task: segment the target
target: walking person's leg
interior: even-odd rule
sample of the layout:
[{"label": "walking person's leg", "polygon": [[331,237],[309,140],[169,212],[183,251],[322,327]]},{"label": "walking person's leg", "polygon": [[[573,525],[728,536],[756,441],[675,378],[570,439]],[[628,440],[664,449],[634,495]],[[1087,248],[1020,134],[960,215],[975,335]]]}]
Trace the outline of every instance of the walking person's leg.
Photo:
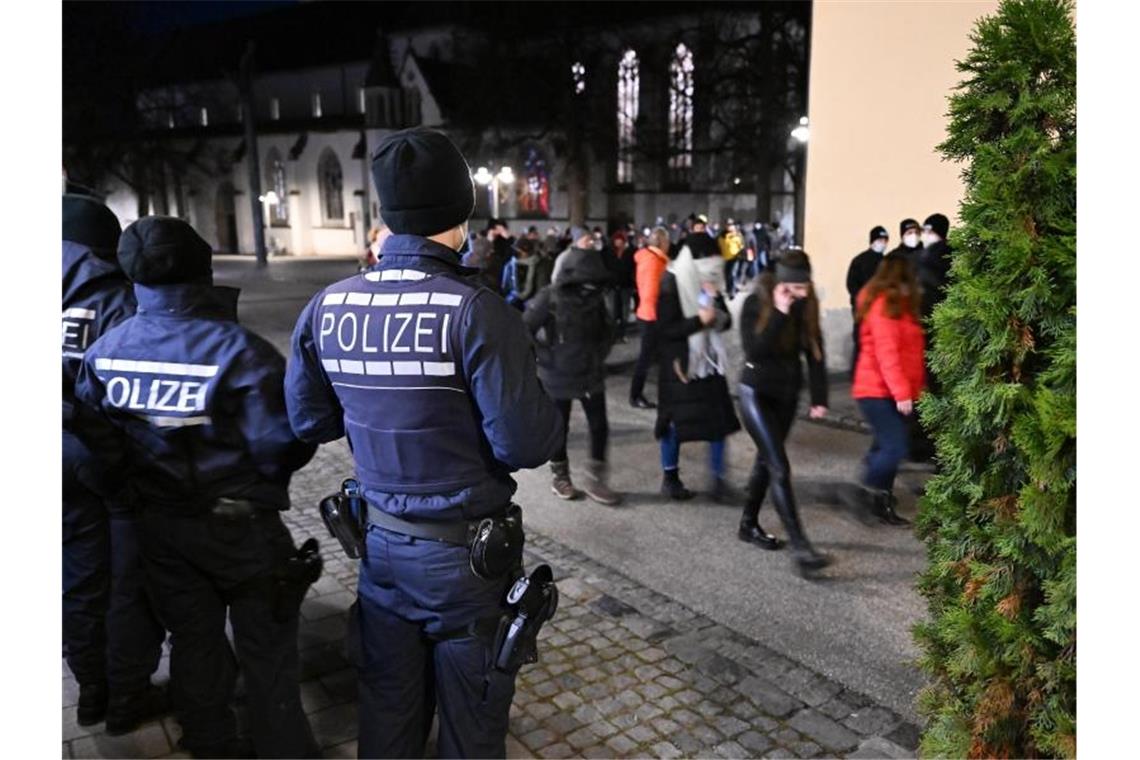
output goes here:
[{"label": "walking person's leg", "polygon": [[552,475],[551,491],[558,497],[565,500],[571,500],[579,498],[581,494],[573,485],[570,473],[567,448],[567,441],[572,401],[568,399],[554,401],[564,421],[563,434],[560,448],[550,463]]},{"label": "walking person's leg", "polygon": [[693,493],[687,489],[681,481],[679,475],[680,446],[675,427],[670,425],[664,437],[660,439],[660,448],[663,477],[662,493],[672,499],[677,500],[686,500],[693,498]]},{"label": "walking person's leg", "polygon": [[638,321],[641,328],[641,344],[630,387],[630,401],[631,405],[641,408],[649,409],[656,408],[656,404],[650,402],[644,398],[644,387],[650,367],[656,362],[658,349],[657,340],[656,321],[646,321],[639,318]]},{"label": "walking person's leg", "polygon": [[865,461],[866,465],[861,485],[868,491],[867,501],[872,513],[888,524],[905,525],[910,523],[895,512],[892,492],[899,465],[909,454],[911,432],[908,419],[899,413],[893,399],[858,399],[858,405],[874,432],[874,441]]},{"label": "walking person's leg", "polygon": [[611,490],[608,484],[609,470],[607,460],[608,439],[609,431],[605,392],[589,393],[579,400],[587,418],[590,442],[590,458],[587,463],[587,474],[584,490],[591,499],[605,505],[615,505],[621,502],[621,496]]}]

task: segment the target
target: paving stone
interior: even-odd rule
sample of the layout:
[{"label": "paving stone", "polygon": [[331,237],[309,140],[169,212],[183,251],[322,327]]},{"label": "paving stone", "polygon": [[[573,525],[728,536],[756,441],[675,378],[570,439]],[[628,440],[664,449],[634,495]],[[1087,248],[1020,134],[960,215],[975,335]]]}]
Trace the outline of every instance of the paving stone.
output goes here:
[{"label": "paving stone", "polygon": [[646,664],[635,668],[633,672],[635,677],[642,681],[652,681],[663,675],[663,671],[655,665],[651,664]]},{"label": "paving stone", "polygon": [[623,734],[618,734],[607,740],[606,745],[620,756],[626,756],[635,750],[639,744]]},{"label": "paving stone", "polygon": [[656,731],[663,736],[667,737],[675,732],[680,730],[680,725],[666,717],[659,717],[651,721],[651,724]]},{"label": "paving stone", "polygon": [[713,726],[722,734],[727,737],[733,737],[749,728],[749,724],[734,717],[721,715],[713,721]]},{"label": "paving stone", "polygon": [[610,694],[610,686],[604,682],[599,683],[593,683],[584,687],[578,691],[579,695],[585,700],[590,701],[598,700],[603,698]]},{"label": "paving stone", "polygon": [[575,707],[582,704],[581,698],[573,692],[565,691],[554,696],[552,702],[559,708],[563,710],[570,710]]},{"label": "paving stone", "polygon": [[711,718],[720,714],[724,710],[721,706],[707,700],[703,700],[695,705],[694,708],[697,712],[706,718]]},{"label": "paving stone", "polygon": [[554,705],[548,702],[535,702],[526,706],[526,710],[529,715],[539,720],[546,718],[559,710]]},{"label": "paving stone", "polygon": [[561,691],[560,686],[553,680],[549,680],[533,687],[533,693],[538,696],[544,698],[548,698],[553,696]]},{"label": "paving stone", "polygon": [[670,696],[665,696],[658,699],[656,703],[660,707],[666,712],[670,712],[681,704],[676,699]]},{"label": "paving stone", "polygon": [[542,721],[543,725],[563,736],[568,734],[581,727],[581,723],[571,715],[563,712],[559,712]]},{"label": "paving stone", "polygon": [[520,736],[540,728],[539,721],[530,715],[522,715],[520,716],[511,718],[509,726],[509,730],[512,735]]},{"label": "paving stone", "polygon": [[788,728],[784,728],[770,734],[773,740],[785,745],[792,745],[803,740],[803,738],[798,732]]},{"label": "paving stone", "polygon": [[908,750],[917,750],[921,736],[921,732],[918,726],[911,723],[904,723],[885,737],[890,741]]},{"label": "paving stone", "polygon": [[729,741],[717,745],[712,749],[718,757],[736,759],[749,757],[747,751],[739,744],[733,741]]},{"label": "paving stone", "polygon": [[853,748],[859,744],[860,737],[852,731],[817,711],[812,709],[807,709],[793,715],[788,721],[788,725],[807,736],[829,750],[838,752]]},{"label": "paving stone", "polygon": [[817,756],[824,750],[817,744],[810,741],[798,743],[791,748],[794,754],[800,758],[812,758]]},{"label": "paving stone", "polygon": [[317,712],[310,716],[310,720],[314,734],[320,746],[324,747],[331,746],[355,739],[358,737],[357,704],[344,704],[331,707]]},{"label": "paving stone", "polygon": [[619,729],[624,730],[640,724],[640,718],[632,711],[628,711],[611,717],[610,719]]},{"label": "paving stone", "polygon": [[690,710],[682,708],[671,712],[670,717],[682,725],[687,726],[692,726],[702,721],[702,717]]},{"label": "paving stone", "polygon": [[581,756],[589,760],[614,758],[618,755],[611,749],[604,745],[595,745],[595,746],[582,750]]},{"label": "paving stone", "polygon": [[608,720],[599,720],[590,724],[590,728],[595,734],[601,738],[607,738],[619,732],[620,729]]},{"label": "paving stone", "polygon": [[742,680],[737,686],[738,690],[768,715],[779,718],[789,715],[794,711],[802,707],[802,703],[787,694],[775,685],[764,679],[755,676],[751,676]]},{"label": "paving stone", "polygon": [[358,757],[359,752],[357,739],[339,744],[323,750],[323,758],[334,758],[346,760],[351,760]]},{"label": "paving stone", "polygon": [[644,724],[639,724],[626,731],[626,735],[640,744],[644,744],[654,741],[658,738],[658,733],[654,730],[652,726]]},{"label": "paving stone", "polygon": [[696,666],[701,672],[725,684],[735,684],[747,675],[746,671],[736,662],[717,653],[711,653],[697,661]]},{"label": "paving stone", "polygon": [[858,711],[857,707],[846,701],[841,693],[830,699],[817,707],[820,712],[837,721],[843,721],[850,717]]},{"label": "paving stone", "polygon": [[677,758],[683,757],[683,753],[675,746],[669,742],[659,742],[650,749],[654,757],[670,760]]},{"label": "paving stone", "polygon": [[776,747],[765,753],[764,757],[771,759],[780,759],[795,758],[796,756],[792,751],[784,747]]},{"label": "paving stone", "polygon": [[761,755],[774,745],[768,736],[754,730],[748,730],[736,737],[735,741],[748,750],[749,756],[757,756]]},{"label": "paving stone", "polygon": [[566,742],[570,744],[575,750],[580,750],[588,746],[592,746],[598,742],[600,738],[592,731],[590,727],[586,726],[571,733],[565,737]]},{"label": "paving stone", "polygon": [[608,594],[603,593],[602,595],[589,602],[588,607],[608,617],[619,617],[638,613],[635,608],[618,600]]},{"label": "paving stone", "polygon": [[694,757],[706,746],[690,733],[686,732],[676,732],[667,737],[672,744],[680,749],[685,756]]},{"label": "paving stone", "polygon": [[520,742],[532,751],[536,752],[540,749],[555,743],[558,737],[556,733],[545,728],[540,728],[518,737]]},{"label": "paving stone", "polygon": [[780,688],[790,695],[813,707],[820,705],[839,693],[842,689],[841,685],[804,668],[796,668],[784,674],[779,680]]},{"label": "paving stone", "polygon": [[657,679],[657,683],[667,690],[672,691],[682,688],[686,683],[673,676],[665,675]]},{"label": "paving stone", "polygon": [[908,750],[882,737],[872,737],[862,741],[856,750],[846,755],[847,758],[874,759],[890,758],[895,759],[913,758],[917,755],[913,750]]},{"label": "paving stone", "polygon": [[665,713],[661,708],[654,704],[650,703],[645,703],[637,708],[634,713],[640,721],[648,721],[661,716]]},{"label": "paving stone", "polygon": [[574,710],[572,714],[575,719],[584,725],[589,725],[602,718],[602,714],[597,710],[595,706],[588,704],[582,704]]},{"label": "paving stone", "polygon": [[663,644],[665,651],[685,663],[691,665],[695,664],[703,658],[713,653],[706,645],[706,638],[693,634],[668,639]]},{"label": "paving stone", "polygon": [[77,708],[73,706],[64,708],[63,713],[63,723],[62,740],[69,740],[78,739],[98,732],[102,730],[102,724],[97,724],[93,726],[84,727],[78,725],[76,714]]},{"label": "paving stone", "polygon": [[902,721],[900,717],[891,711],[881,707],[867,707],[852,714],[842,721],[844,725],[857,733],[865,736],[874,735],[886,735],[899,726]]},{"label": "paving stone", "polygon": [[325,708],[333,704],[333,700],[318,679],[300,683],[300,693],[303,710],[307,715]]},{"label": "paving stone", "polygon": [[565,743],[558,743],[542,749],[538,753],[539,757],[544,758],[569,758],[575,755],[574,749]]},{"label": "paving stone", "polygon": [[116,737],[103,734],[84,736],[71,742],[71,751],[76,758],[155,758],[165,756],[171,752],[171,745],[159,721],[145,724],[127,735]]},{"label": "paving stone", "polygon": [[641,705],[644,700],[638,693],[630,689],[626,689],[617,695],[616,699],[625,706],[632,709]]}]

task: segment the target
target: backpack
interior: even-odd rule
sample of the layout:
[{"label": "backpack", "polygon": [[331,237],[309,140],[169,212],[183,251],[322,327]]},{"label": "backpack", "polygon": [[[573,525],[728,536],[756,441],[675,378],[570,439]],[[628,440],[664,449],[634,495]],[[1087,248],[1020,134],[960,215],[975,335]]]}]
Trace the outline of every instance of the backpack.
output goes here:
[{"label": "backpack", "polygon": [[596,285],[588,284],[570,285],[555,288],[551,294],[552,312],[555,318],[556,332],[555,343],[561,344],[606,345],[610,342],[612,329],[605,301],[605,290]]}]

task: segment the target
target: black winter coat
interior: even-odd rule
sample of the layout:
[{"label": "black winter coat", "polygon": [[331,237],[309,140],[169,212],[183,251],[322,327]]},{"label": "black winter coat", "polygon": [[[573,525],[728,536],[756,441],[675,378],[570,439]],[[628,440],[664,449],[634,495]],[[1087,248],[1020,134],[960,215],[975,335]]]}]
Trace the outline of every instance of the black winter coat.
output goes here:
[{"label": "black winter coat", "polygon": [[846,285],[850,298],[853,313],[856,307],[856,297],[861,290],[873,277],[879,265],[883,258],[883,254],[868,248],[854,257],[851,262],[847,274]]},{"label": "black winter coat", "polygon": [[[543,288],[528,304],[523,319],[535,342],[539,377],[548,395],[554,400],[570,400],[601,392],[605,390],[605,361],[614,341],[613,327],[605,308],[605,292],[611,276],[597,252],[574,249],[563,255],[568,257],[556,283]],[[560,315],[572,317],[572,324],[560,324]]]},{"label": "black winter coat", "polygon": [[918,259],[917,272],[918,281],[922,289],[921,313],[924,320],[930,317],[934,309],[944,298],[951,262],[951,249],[944,240],[923,249]]},{"label": "black winter coat", "polygon": [[787,315],[773,308],[763,332],[756,332],[760,309],[760,297],[753,292],[744,302],[740,318],[740,335],[746,361],[740,382],[755,389],[758,394],[784,403],[795,403],[803,383],[801,354],[807,359],[811,402],[813,406],[827,406],[828,394],[825,357],[821,346],[818,360],[802,340],[804,301],[797,301]]},{"label": "black winter coat", "polygon": [[[685,317],[682,310],[675,276],[667,271],[662,278],[658,304],[657,332],[659,343],[659,397],[655,436],[659,439],[666,436],[670,424],[675,425],[679,441],[719,440],[741,429],[729,391],[726,379],[722,374],[696,380],[688,380],[689,336],[704,328],[698,316]],[[724,332],[731,328],[731,320],[725,300],[721,295],[716,302],[718,312],[717,329]]]}]

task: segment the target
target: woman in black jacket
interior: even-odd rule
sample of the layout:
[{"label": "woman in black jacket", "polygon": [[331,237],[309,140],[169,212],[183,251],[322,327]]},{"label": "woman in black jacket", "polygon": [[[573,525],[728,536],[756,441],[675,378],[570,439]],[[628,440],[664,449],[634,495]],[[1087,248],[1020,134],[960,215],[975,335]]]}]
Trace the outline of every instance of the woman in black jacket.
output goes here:
[{"label": "woman in black jacket", "polygon": [[716,242],[701,231],[690,235],[682,242],[679,254],[662,277],[658,303],[659,377],[659,404],[654,436],[659,440],[664,474],[662,492],[674,500],[689,499],[692,495],[679,478],[680,443],[701,439],[710,442],[710,464],[714,479],[713,500],[728,501],[730,489],[725,479],[725,437],[740,429],[726,382],[727,355],[720,333],[731,328],[731,320],[723,296],[723,265]]},{"label": "woman in black jacket", "polygon": [[[525,324],[535,338],[539,377],[547,393],[560,409],[567,431],[573,399],[579,400],[586,415],[589,429],[590,451],[584,490],[591,499],[606,505],[619,504],[622,498],[609,488],[607,459],[608,435],[605,389],[605,359],[613,343],[613,326],[605,306],[605,294],[612,277],[597,250],[577,247],[583,240],[565,253],[557,277],[531,300],[523,316]],[[580,495],[571,482],[565,433],[560,450],[551,461],[553,493],[563,499],[577,499]]]},{"label": "woman in black jacket", "polygon": [[738,393],[745,426],[758,449],[738,534],[740,539],[768,549],[778,549],[782,543],[759,527],[758,514],[766,492],[771,489],[773,502],[787,532],[794,560],[801,572],[821,568],[831,561],[814,549],[803,532],[791,484],[791,475],[785,442],[796,414],[799,393],[803,383],[801,354],[808,360],[812,418],[822,417],[827,414],[827,387],[822,338],[819,326],[819,306],[812,287],[810,261],[803,251],[787,251],[775,268],[775,273],[765,272],[758,280],[756,291],[745,300],[740,318],[742,343],[746,359]]}]

